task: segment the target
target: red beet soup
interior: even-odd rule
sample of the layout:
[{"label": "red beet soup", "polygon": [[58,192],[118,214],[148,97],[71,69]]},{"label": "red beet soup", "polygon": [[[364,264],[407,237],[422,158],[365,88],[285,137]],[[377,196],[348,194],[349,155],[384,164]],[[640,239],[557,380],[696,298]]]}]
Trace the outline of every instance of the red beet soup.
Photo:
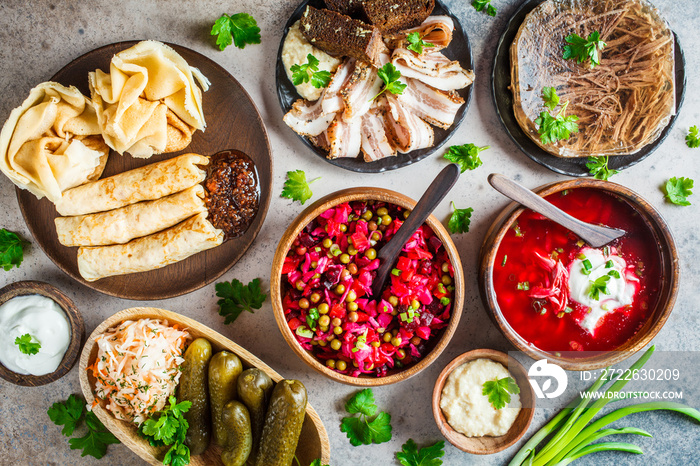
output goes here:
[{"label": "red beet soup", "polygon": [[564,211],[585,222],[623,229],[627,234],[602,248],[592,249],[570,231],[537,213],[526,209],[504,236],[497,253],[493,271],[493,281],[499,307],[506,321],[529,344],[551,353],[577,351],[601,352],[614,350],[631,338],[640,330],[653,311],[661,285],[660,258],[656,238],[642,216],[624,198],[598,189],[576,188],[548,195],[546,199]]}]

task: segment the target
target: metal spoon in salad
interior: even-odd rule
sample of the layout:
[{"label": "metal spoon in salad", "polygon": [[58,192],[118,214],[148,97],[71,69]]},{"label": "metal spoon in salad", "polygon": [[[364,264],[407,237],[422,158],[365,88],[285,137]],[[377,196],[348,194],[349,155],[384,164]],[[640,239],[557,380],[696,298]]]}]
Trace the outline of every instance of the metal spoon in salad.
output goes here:
[{"label": "metal spoon in salad", "polygon": [[575,233],[593,248],[599,248],[626,234],[624,230],[590,224],[577,219],[556,207],[530,190],[500,174],[492,174],[487,178],[491,186],[505,196],[542,215]]},{"label": "metal spoon in salad", "polygon": [[379,299],[387,277],[392,269],[404,245],[424,222],[454,185],[459,177],[461,169],[455,164],[450,164],[441,171],[434,180],[420,199],[406,220],[391,239],[380,250],[377,256],[381,261],[371,288],[371,299]]}]

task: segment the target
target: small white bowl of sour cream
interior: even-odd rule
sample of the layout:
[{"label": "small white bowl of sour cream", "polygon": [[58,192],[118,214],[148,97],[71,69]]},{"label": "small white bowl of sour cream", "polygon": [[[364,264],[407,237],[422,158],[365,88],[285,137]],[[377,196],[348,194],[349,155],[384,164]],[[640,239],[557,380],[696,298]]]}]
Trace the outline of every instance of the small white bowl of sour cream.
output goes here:
[{"label": "small white bowl of sour cream", "polygon": [[0,377],[14,384],[25,386],[39,386],[58,380],[70,370],[76,362],[84,336],[84,325],[82,317],[72,301],[58,289],[47,283],[35,281],[22,281],[7,285],[0,290],[0,333],[3,337],[0,341]]}]

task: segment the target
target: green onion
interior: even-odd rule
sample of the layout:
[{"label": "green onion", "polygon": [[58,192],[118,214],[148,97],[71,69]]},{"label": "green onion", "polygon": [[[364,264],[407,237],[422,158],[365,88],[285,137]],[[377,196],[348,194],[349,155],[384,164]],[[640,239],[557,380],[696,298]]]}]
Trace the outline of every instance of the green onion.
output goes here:
[{"label": "green onion", "polygon": [[598,440],[607,436],[613,435],[632,434],[639,435],[652,438],[651,434],[644,430],[632,427],[624,427],[626,428],[614,429],[601,429],[583,440],[579,447],[573,448],[567,457],[571,457],[587,446]]},{"label": "green onion", "polygon": [[605,442],[603,443],[595,444],[587,446],[579,451],[578,453],[566,458],[557,464],[557,466],[564,466],[586,455],[604,451],[620,451],[638,454],[643,454],[643,451],[637,445],[621,442]]},{"label": "green onion", "polygon": [[621,277],[619,272],[615,270],[612,270],[608,272],[608,275],[615,278],[619,279]]},{"label": "green onion", "polygon": [[298,326],[295,333],[299,336],[306,338],[313,338],[313,332],[303,325]]},{"label": "green onion", "polygon": [[608,257],[610,254],[610,248],[609,246],[605,246],[603,249],[603,253],[605,257]]},{"label": "green onion", "polygon": [[582,262],[583,268],[582,272],[587,275],[590,275],[592,269],[592,265],[590,261],[591,260],[585,259]]},{"label": "green onion", "polygon": [[517,289],[520,290],[525,290],[525,291],[529,290],[529,282],[525,281],[527,282],[519,282],[517,285]]},{"label": "green onion", "polygon": [[501,265],[504,266],[506,265],[506,263],[508,256],[506,255],[505,254]]},{"label": "green onion", "polygon": [[449,297],[443,297],[439,299],[442,305],[447,306],[451,302]]},{"label": "green onion", "polygon": [[342,250],[340,249],[339,245],[335,244],[332,244],[330,251],[332,255],[337,257],[338,256],[342,254]]},{"label": "green onion", "polygon": [[605,267],[608,268],[613,268],[614,266],[614,262],[612,260],[608,260],[606,263]]},{"label": "green onion", "polygon": [[395,269],[392,269],[391,274],[395,276],[400,276],[402,271],[397,268],[393,268]]}]

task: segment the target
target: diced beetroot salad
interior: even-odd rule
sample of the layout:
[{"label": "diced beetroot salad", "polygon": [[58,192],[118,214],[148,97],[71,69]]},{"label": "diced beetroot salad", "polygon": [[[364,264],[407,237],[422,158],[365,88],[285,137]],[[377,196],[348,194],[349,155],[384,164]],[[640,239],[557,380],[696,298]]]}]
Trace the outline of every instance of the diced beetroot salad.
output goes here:
[{"label": "diced beetroot salad", "polygon": [[383,377],[388,370],[417,362],[428,352],[427,341],[436,338],[449,321],[454,295],[454,270],[442,242],[426,224],[422,225],[405,245],[378,302],[366,299],[380,263],[376,253],[397,231],[409,213],[405,208],[379,201],[356,201],[340,204],[327,210],[305,227],[295,240],[284,261],[281,278],[288,284],[282,301],[288,325],[303,348],[310,351],[330,369],[356,377],[363,373]]}]

